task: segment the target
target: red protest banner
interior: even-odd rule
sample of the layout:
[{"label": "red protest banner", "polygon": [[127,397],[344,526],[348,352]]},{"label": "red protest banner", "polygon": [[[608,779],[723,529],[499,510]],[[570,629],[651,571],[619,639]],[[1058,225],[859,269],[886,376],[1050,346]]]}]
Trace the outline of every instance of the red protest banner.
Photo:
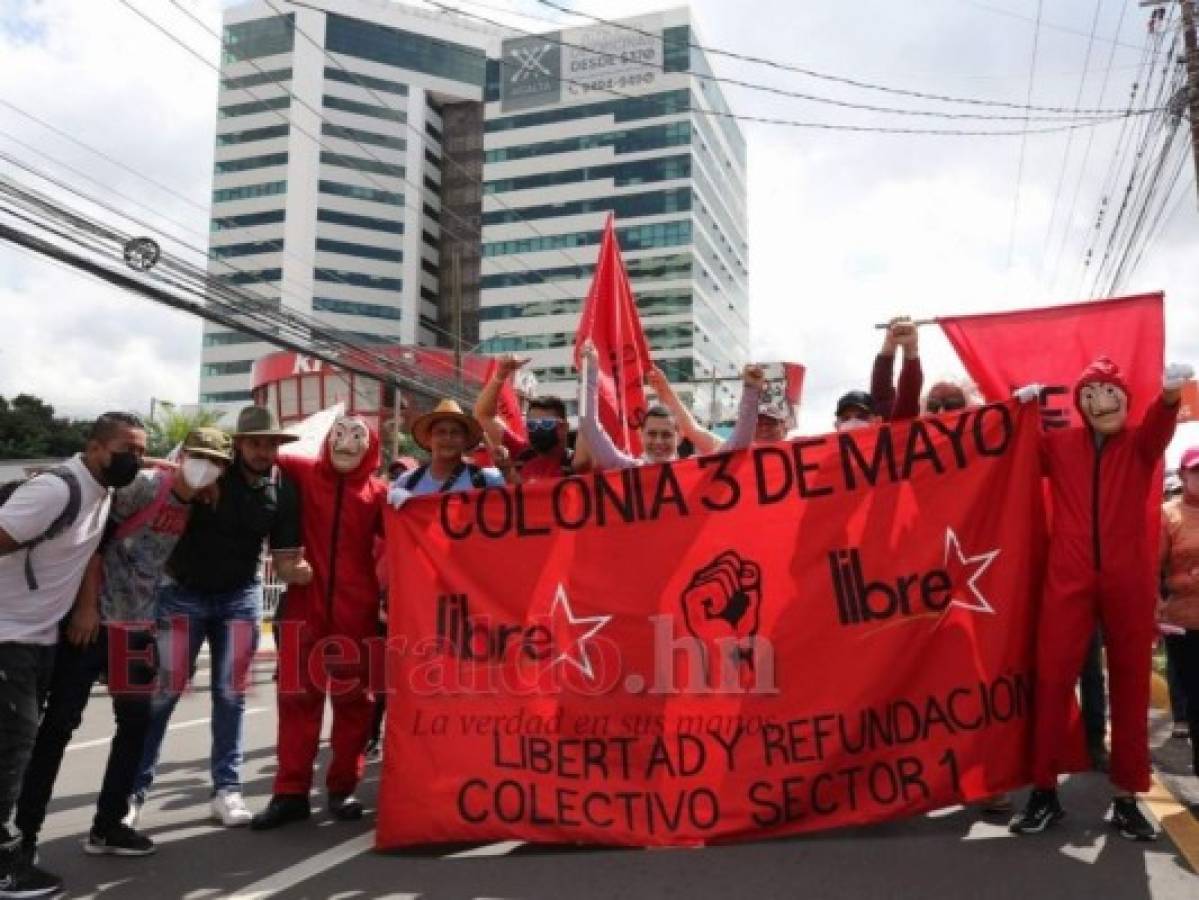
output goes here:
[{"label": "red protest banner", "polygon": [[1161,394],[1164,344],[1163,294],[1151,294],[1002,313],[938,318],[938,322],[985,398],[994,402],[1005,400],[1017,388],[1036,382],[1045,386],[1041,399],[1043,424],[1049,429],[1082,425],[1073,401],[1073,386],[1084,369],[1099,355],[1106,355],[1120,367],[1130,387],[1130,423],[1139,422],[1147,406]]},{"label": "red protest banner", "polygon": [[[1043,527],[1035,408],[1009,404],[691,460],[506,488],[415,498],[387,518],[388,557],[404,577],[392,581],[388,664],[391,691],[376,843],[383,848],[419,843],[508,839],[642,845],[714,842],[878,821],[975,799],[1028,782],[1034,623],[1042,566]],[[1078,764],[1085,762],[1081,729],[1073,729]]]},{"label": "red protest banner", "polygon": [[599,361],[599,416],[601,424],[621,450],[634,456],[640,456],[642,450],[639,430],[647,407],[643,379],[653,365],[615,232],[613,215],[609,214],[605,226],[594,277],[582,310],[575,343],[574,362],[580,372],[580,352],[585,341],[589,339],[596,345]]}]

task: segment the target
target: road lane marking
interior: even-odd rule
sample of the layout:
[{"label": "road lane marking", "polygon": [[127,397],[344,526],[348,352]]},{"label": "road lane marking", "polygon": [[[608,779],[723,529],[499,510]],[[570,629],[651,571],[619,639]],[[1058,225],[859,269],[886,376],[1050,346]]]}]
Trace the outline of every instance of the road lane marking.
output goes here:
[{"label": "road lane marking", "polygon": [[[231,895],[228,900],[263,900],[333,868],[371,849],[374,843],[373,829],[294,865],[279,871],[248,886]],[[420,894],[400,894],[391,896],[401,897],[405,900],[417,900]]]},{"label": "road lane marking", "polygon": [[[99,746],[111,745],[112,737],[110,736],[105,738],[73,743],[66,748],[66,752],[87,749]],[[169,724],[167,731],[173,731],[210,723],[211,717],[202,718]],[[266,707],[253,707],[245,710],[243,715],[248,716],[267,711]]]}]

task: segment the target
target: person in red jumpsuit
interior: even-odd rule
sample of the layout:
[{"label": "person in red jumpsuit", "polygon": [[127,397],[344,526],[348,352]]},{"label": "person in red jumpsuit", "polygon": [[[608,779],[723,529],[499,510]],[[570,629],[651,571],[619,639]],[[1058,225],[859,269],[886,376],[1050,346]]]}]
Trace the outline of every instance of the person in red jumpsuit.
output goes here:
[{"label": "person in red jumpsuit", "polygon": [[[1056,792],[1057,777],[1076,759],[1087,759],[1080,739],[1076,748],[1067,739],[1072,696],[1098,616],[1107,652],[1112,724],[1111,780],[1115,791],[1110,820],[1123,836],[1136,840],[1155,840],[1156,830],[1141,811],[1135,795],[1150,788],[1150,767],[1147,724],[1152,649],[1155,639],[1156,564],[1145,519],[1151,493],[1162,491],[1154,475],[1174,432],[1182,385],[1193,373],[1189,366],[1168,366],[1161,396],[1151,403],[1140,425],[1128,426],[1129,389],[1117,365],[1101,356],[1082,373],[1073,396],[1085,425],[1047,434],[1043,442],[1044,466],[1051,490],[1053,521],[1039,624],[1034,705],[1034,786],[1025,809],[1014,818],[1009,829],[1016,833],[1039,833],[1065,815]],[[1037,385],[1016,392],[1026,402],[1038,395]]]},{"label": "person in red jumpsuit", "polygon": [[373,475],[379,469],[379,441],[363,419],[343,416],[335,420],[318,458],[280,457],[280,465],[300,490],[303,546],[315,576],[308,586],[288,589],[279,617],[279,647],[277,771],[270,803],[250,824],[254,830],[265,830],[310,817],[309,796],[327,694],[333,709],[331,736],[332,759],[326,777],[330,813],[340,820],[360,819],[364,809],[353,793],[362,775],[365,748],[371,736],[374,712],[370,681],[369,645],[377,633],[380,591],[373,552],[376,537],[381,535],[386,486]]}]

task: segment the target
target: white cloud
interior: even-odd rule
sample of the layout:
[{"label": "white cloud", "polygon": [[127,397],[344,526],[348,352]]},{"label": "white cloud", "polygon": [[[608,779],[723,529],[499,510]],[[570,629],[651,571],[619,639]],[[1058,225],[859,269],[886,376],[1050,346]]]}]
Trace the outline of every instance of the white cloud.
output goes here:
[{"label": "white cloud", "polygon": [[[1028,137],[1019,212],[1008,264],[1019,139],[855,135],[748,124],[751,294],[754,348],[766,358],[794,357],[810,367],[803,426],[823,429],[836,394],[865,384],[880,335],[871,325],[899,312],[927,315],[1010,309],[1079,299],[1076,273],[1120,126],[1097,129],[1054,290],[1048,286],[1088,132],[1076,133],[1053,238],[1046,240],[1067,135]],[[194,199],[189,207],[0,108],[0,129],[87,170],[104,183],[203,233],[206,228],[216,75],[115,2],[0,0],[5,26],[0,31],[0,94]],[[922,90],[1024,102],[1033,24],[1010,2],[1008,16],[954,0],[897,5],[891,0],[865,0],[855,5],[758,0],[751,4],[696,0],[702,41],[823,70]],[[189,400],[196,391],[199,352],[196,323],[0,247],[0,394],[28,390],[63,408],[94,411],[105,406],[146,406],[150,395]],[[1167,291],[1168,356],[1199,361],[1199,256],[1195,251],[1196,205],[1188,199],[1125,291]],[[1054,5],[1052,22],[1084,31],[1042,30],[1034,103],[1073,106],[1094,0],[1062,0]],[[726,94],[736,112],[816,121],[951,126],[952,122],[861,113],[729,87]],[[859,102],[912,108],[942,108],[910,98],[854,89],[713,57],[717,73]],[[216,43],[167,4],[133,0],[216,61]],[[1117,47],[1104,106],[1121,106],[1137,73],[1138,50]],[[935,328],[925,329],[923,353],[928,378],[957,371],[956,359]],[[575,5],[609,18],[646,11],[644,0],[586,0]],[[1112,45],[1096,43],[1083,103],[1094,106]],[[1144,40],[1145,10],[1129,7],[1119,39],[1134,46]],[[1113,37],[1120,4],[1105,4],[1097,33]],[[219,0],[188,4],[216,28]],[[537,16],[567,20],[534,0],[520,0],[519,8]],[[966,122],[982,128],[1019,127],[1020,122]],[[0,149],[29,156],[0,137]],[[545,23],[512,19],[526,29]]]}]

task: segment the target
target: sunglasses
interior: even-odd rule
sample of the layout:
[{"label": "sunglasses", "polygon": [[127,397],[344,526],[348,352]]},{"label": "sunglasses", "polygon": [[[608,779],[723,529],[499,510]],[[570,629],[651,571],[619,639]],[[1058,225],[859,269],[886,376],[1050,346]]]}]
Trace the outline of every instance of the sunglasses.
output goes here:
[{"label": "sunglasses", "polygon": [[526,420],[526,428],[529,433],[534,433],[540,431],[548,432],[553,431],[558,427],[560,420],[553,418],[531,418]]},{"label": "sunglasses", "polygon": [[939,398],[929,398],[927,401],[927,411],[933,413],[944,411],[956,411],[966,408],[966,403],[964,398],[952,396],[942,400]]}]

